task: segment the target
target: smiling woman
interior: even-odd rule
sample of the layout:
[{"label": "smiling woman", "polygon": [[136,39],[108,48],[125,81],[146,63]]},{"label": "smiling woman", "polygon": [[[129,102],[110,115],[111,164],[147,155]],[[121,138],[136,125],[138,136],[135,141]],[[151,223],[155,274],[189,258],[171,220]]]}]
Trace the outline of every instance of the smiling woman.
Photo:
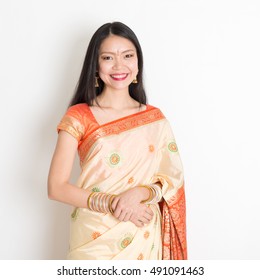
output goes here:
[{"label": "smiling woman", "polygon": [[100,47],[99,62],[99,66],[98,70],[100,79],[104,82],[105,86],[105,93],[103,90],[103,94],[108,94],[109,91],[115,92],[120,90],[124,91],[129,85],[134,79],[135,81],[138,71],[138,62],[136,50],[134,44],[130,41],[124,38],[115,35],[111,35],[105,39],[102,43]]},{"label": "smiling woman", "polygon": [[[58,126],[59,136],[50,169],[48,183],[49,198],[75,206],[71,218],[71,233],[69,259],[183,259],[187,259],[186,241],[184,181],[181,162],[176,143],[169,124],[159,109],[147,104],[142,80],[143,62],[141,47],[133,31],[123,23],[116,22],[103,25],[95,33],[90,42],[77,88],[68,110]],[[70,174],[77,149],[79,154],[82,172],[76,186],[70,183]],[[176,149],[170,149],[173,142]]]}]

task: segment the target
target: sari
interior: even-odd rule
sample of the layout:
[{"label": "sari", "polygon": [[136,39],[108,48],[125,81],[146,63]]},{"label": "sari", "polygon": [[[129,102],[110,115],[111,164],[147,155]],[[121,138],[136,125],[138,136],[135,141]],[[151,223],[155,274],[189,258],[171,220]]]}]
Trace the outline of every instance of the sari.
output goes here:
[{"label": "sari", "polygon": [[102,192],[114,194],[119,194],[135,186],[159,182],[162,187],[162,198],[161,202],[149,206],[154,213],[152,221],[142,227],[138,227],[130,221],[122,222],[117,219],[110,213],[106,214],[91,211],[87,208],[75,208],[71,216],[70,237],[70,245],[67,259],[111,260],[137,260],[160,260],[187,259],[186,238],[186,221],[184,183],[182,165],[175,139],[170,126],[167,120],[159,109],[148,104],[145,110],[102,125],[98,124],[89,106],[82,103],[70,107],[58,125],[58,131],[63,130],[69,133],[78,140],[78,152],[82,171],[77,182],[79,188],[87,189],[93,192]]}]

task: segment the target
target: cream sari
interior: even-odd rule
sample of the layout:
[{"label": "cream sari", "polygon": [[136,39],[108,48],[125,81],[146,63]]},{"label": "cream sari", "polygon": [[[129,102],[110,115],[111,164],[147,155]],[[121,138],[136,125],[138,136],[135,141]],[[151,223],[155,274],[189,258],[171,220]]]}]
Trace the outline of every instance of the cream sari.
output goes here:
[{"label": "cream sari", "polygon": [[70,248],[67,259],[112,260],[134,260],[187,259],[186,248],[185,208],[184,184],[182,166],[175,140],[168,122],[158,108],[148,105],[146,110],[103,125],[98,124],[89,107],[85,104],[78,104],[70,107],[58,126],[58,130],[65,130],[76,138],[79,144],[78,148],[82,172],[77,183],[78,187],[96,192],[102,192],[114,194],[119,194],[132,187],[159,181],[162,185],[163,201],[159,204],[151,205],[154,215],[150,223],[141,228],[136,227],[132,222],[121,222],[109,214],[104,214],[91,211],[86,208],[76,208],[72,214],[71,221]]}]

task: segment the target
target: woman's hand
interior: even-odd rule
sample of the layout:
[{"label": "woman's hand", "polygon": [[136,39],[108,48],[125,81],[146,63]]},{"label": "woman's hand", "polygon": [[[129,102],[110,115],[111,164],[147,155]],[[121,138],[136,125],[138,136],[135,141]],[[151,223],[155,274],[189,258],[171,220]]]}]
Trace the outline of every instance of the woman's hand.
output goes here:
[{"label": "woman's hand", "polygon": [[112,203],[112,208],[114,211],[113,215],[121,221],[129,221],[133,222],[136,226],[141,227],[145,225],[143,224],[148,224],[152,219],[153,215],[153,211],[146,205],[141,202],[149,197],[149,191],[145,188],[139,187],[135,187],[124,192],[115,197]]},{"label": "woman's hand", "polygon": [[151,221],[153,217],[153,211],[145,204],[139,204],[139,209],[131,215],[129,221],[130,221],[136,225],[138,227],[142,227],[146,224],[149,224]]}]

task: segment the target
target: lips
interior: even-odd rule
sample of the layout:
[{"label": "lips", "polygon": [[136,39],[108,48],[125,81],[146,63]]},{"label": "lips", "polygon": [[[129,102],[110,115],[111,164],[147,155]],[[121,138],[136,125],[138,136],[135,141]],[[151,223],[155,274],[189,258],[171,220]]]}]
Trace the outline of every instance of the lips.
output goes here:
[{"label": "lips", "polygon": [[128,75],[129,74],[124,73],[122,74],[115,74],[111,75],[112,79],[118,81],[122,81],[126,79]]}]

